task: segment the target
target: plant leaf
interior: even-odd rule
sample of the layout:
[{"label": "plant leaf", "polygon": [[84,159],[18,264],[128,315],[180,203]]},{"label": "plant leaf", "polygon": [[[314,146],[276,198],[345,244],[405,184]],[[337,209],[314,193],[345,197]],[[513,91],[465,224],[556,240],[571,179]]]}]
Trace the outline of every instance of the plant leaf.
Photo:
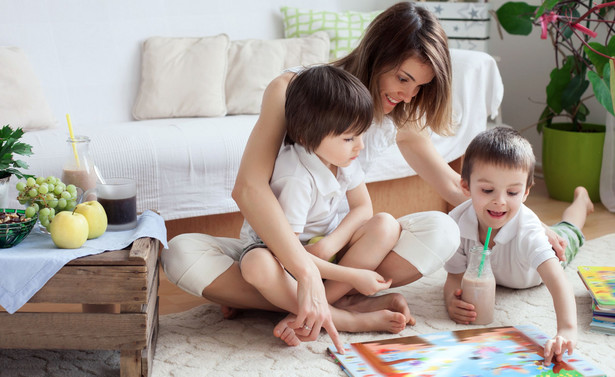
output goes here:
[{"label": "plant leaf", "polygon": [[613,110],[613,98],[612,89],[615,87],[612,83],[613,78],[611,76],[611,70],[610,65],[604,65],[604,72],[602,77],[598,76],[596,72],[591,71],[587,73],[587,77],[592,84],[592,87],[597,100],[608,112],[614,115]]},{"label": "plant leaf", "polygon": [[545,126],[548,127],[550,126],[552,122],[552,118],[556,115],[552,112],[549,106],[546,106],[542,113],[541,114],[539,120],[537,124],[537,129],[538,133],[542,133],[542,131]]},{"label": "plant leaf", "polygon": [[569,59],[559,70],[557,67],[552,70],[550,74],[551,79],[546,88],[547,100],[547,104],[554,113],[558,114],[563,111],[562,99],[562,95],[569,83],[571,79],[570,71],[572,63]]},{"label": "plant leaf", "polygon": [[[590,49],[586,46],[583,46],[584,50],[587,56],[594,66],[595,67],[595,71],[599,76],[603,71],[605,66],[610,59],[600,55]],[[608,55],[609,53],[607,46],[605,46],[597,42],[591,42],[587,44],[589,44],[592,48],[601,53]]]},{"label": "plant leaf", "polygon": [[585,74],[579,74],[573,76],[564,90],[561,94],[561,102],[562,108],[566,110],[569,114],[574,115],[583,95],[587,89],[590,83],[585,78]]},{"label": "plant leaf", "polygon": [[549,11],[553,9],[554,6],[558,4],[561,0],[545,0],[541,5],[536,12],[536,18],[539,18],[545,11]]},{"label": "plant leaf", "polygon": [[496,12],[497,18],[499,22],[506,32],[513,35],[530,35],[533,26],[532,21],[533,14],[537,7],[538,6],[532,6],[524,2],[507,2],[500,7]]}]

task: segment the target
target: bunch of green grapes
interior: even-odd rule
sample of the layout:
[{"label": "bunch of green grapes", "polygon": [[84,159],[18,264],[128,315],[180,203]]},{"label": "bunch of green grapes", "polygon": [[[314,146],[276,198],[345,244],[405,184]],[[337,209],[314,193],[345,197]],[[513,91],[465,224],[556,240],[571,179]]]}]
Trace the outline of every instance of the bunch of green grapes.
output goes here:
[{"label": "bunch of green grapes", "polygon": [[74,209],[77,203],[78,195],[76,186],[71,184],[67,185],[57,178],[53,176],[47,177],[31,177],[24,181],[19,181],[16,185],[18,192],[17,199],[21,204],[26,205],[25,213],[26,217],[31,218],[37,213],[41,224],[47,228],[57,212]]}]

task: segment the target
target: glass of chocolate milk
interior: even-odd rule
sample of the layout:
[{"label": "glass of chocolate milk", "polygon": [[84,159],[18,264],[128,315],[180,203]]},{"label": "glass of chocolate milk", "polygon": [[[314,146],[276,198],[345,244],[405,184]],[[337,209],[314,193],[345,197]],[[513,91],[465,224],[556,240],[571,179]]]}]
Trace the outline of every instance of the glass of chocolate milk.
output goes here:
[{"label": "glass of chocolate milk", "polygon": [[[491,268],[490,259],[491,249],[484,250],[482,246],[473,246],[469,253],[469,261],[468,266],[463,276],[461,284],[462,294],[462,300],[473,305],[477,314],[476,318],[473,324],[484,325],[491,323],[494,318],[495,294],[495,279]],[[481,259],[483,262],[481,268]]]},{"label": "glass of chocolate milk", "polygon": [[89,190],[84,193],[84,198],[95,192],[96,196],[96,200],[104,207],[108,221],[107,230],[114,231],[128,230],[136,227],[137,220],[136,196],[137,190],[135,180],[127,178],[111,178],[105,180],[105,183],[97,183],[95,190]]}]

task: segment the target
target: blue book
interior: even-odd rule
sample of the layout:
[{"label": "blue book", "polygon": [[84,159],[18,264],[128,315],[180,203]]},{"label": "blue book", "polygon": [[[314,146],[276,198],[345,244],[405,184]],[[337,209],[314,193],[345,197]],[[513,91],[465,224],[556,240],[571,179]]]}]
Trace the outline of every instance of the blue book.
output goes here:
[{"label": "blue book", "polygon": [[605,373],[598,369],[575,353],[571,356],[564,355],[563,360],[552,364],[548,367],[543,366],[544,350],[543,346],[549,337],[536,327],[529,325],[483,328],[440,332],[413,336],[363,342],[344,345],[345,355],[338,354],[333,346],[328,347],[328,353],[349,377],[372,376],[495,376],[499,377],[526,376],[606,377]]}]

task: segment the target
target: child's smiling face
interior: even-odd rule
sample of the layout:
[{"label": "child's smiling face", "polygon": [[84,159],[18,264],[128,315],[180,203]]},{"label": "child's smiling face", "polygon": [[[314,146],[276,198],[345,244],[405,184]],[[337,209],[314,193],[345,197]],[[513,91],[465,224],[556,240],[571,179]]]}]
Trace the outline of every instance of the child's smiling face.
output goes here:
[{"label": "child's smiling face", "polygon": [[493,230],[498,230],[514,217],[529,194],[529,189],[527,185],[528,172],[523,169],[513,168],[477,161],[473,167],[469,183],[463,180],[461,184],[465,194],[471,196],[473,206],[477,215],[481,234],[490,226]]}]

